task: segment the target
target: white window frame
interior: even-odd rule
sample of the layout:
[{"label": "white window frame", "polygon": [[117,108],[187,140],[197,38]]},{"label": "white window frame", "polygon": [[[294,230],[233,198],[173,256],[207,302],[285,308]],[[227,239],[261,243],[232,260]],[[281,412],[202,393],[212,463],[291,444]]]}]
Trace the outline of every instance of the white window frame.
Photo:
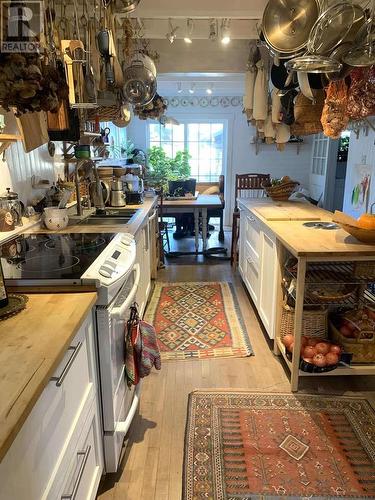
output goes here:
[{"label": "white window frame", "polygon": [[[173,115],[179,123],[185,125],[184,130],[184,141],[185,147],[187,144],[188,124],[215,124],[213,123],[223,124],[223,147],[222,166],[222,170],[221,174],[227,176],[228,167],[228,140],[229,120],[220,116],[203,117],[194,115],[184,116],[173,114]],[[146,129],[146,133],[147,149],[150,148],[150,124],[157,124],[160,122],[150,121],[147,125]]]}]

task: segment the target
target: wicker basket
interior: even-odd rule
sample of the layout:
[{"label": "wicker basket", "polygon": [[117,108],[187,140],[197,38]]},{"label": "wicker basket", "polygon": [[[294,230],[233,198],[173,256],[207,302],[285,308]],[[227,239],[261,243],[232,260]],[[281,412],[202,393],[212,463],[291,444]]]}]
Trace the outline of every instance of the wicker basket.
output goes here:
[{"label": "wicker basket", "polygon": [[329,325],[330,337],[332,341],[338,344],[343,346],[346,352],[353,354],[352,363],[371,363],[375,361],[375,334],[372,339],[356,338],[348,338],[342,335],[333,323],[332,321],[329,321]]},{"label": "wicker basket", "polygon": [[[302,326],[302,335],[312,338],[327,338],[328,324],[328,310],[322,307],[317,309],[303,311]],[[280,332],[281,341],[286,334],[294,334],[294,324],[295,314],[294,309],[287,305],[284,305],[282,309]]]},{"label": "wicker basket", "polygon": [[[324,287],[324,283],[317,285],[310,285],[306,290],[306,298],[313,303],[320,303],[324,304],[337,303],[342,303],[347,301],[353,298],[358,290],[358,286],[354,284],[345,284],[342,291],[337,291],[337,293],[332,293],[329,295],[323,295],[317,291],[325,288]],[[318,290],[314,290],[315,287],[318,287]]]},{"label": "wicker basket", "polygon": [[375,279],[375,261],[356,261],[354,264],[354,273],[353,273],[355,277],[360,278],[367,279],[365,280]]},{"label": "wicker basket", "polygon": [[272,200],[277,201],[287,201],[296,188],[300,183],[292,180],[291,182],[287,182],[277,185],[273,186],[269,186],[263,185],[262,186],[267,194]]}]

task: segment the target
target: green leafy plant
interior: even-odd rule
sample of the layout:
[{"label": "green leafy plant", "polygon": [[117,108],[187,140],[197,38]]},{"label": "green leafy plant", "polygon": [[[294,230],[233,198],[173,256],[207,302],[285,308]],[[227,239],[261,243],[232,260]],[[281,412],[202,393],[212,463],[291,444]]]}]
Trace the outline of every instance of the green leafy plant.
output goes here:
[{"label": "green leafy plant", "polygon": [[168,181],[175,180],[185,180],[190,177],[191,169],[189,164],[190,156],[187,151],[183,151],[177,152],[174,158],[169,157],[161,147],[154,146],[148,150],[148,157],[149,169],[146,178],[148,185],[158,188],[163,188],[164,192],[168,190]]}]

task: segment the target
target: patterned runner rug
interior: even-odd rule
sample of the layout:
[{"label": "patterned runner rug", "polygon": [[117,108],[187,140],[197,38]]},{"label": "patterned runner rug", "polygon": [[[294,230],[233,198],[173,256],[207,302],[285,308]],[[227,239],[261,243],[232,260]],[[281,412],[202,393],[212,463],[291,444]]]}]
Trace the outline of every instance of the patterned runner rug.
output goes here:
[{"label": "patterned runner rug", "polygon": [[196,391],[189,396],[185,444],[183,491],[183,500],[213,499],[218,500],[273,499],[277,498],[298,499],[350,499],[375,498],[375,412],[367,400],[357,398],[239,392],[210,392]]},{"label": "patterned runner rug", "polygon": [[162,359],[182,359],[224,357],[245,357],[253,353],[232,284],[225,282],[186,282],[164,283],[158,282],[147,310],[145,320],[153,324],[157,332]]}]

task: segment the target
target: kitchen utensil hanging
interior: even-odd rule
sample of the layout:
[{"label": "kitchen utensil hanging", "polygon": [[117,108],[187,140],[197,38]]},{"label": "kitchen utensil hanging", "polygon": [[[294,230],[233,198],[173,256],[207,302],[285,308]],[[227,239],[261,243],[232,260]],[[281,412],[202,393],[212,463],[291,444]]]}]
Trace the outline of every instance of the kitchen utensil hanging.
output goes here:
[{"label": "kitchen utensil hanging", "polygon": [[330,58],[321,56],[311,55],[305,55],[291,60],[286,63],[286,67],[288,71],[293,71],[311,73],[330,73],[337,72],[341,71],[343,65],[339,62]]},{"label": "kitchen utensil hanging", "polygon": [[363,9],[361,7],[350,2],[341,2],[327,8],[319,17],[316,21],[311,30],[308,38],[307,47],[309,53],[317,55],[327,55],[348,38],[350,38],[350,32],[353,39],[356,31],[365,21],[365,17]]},{"label": "kitchen utensil hanging", "polygon": [[124,85],[123,90],[125,97],[132,105],[143,106],[151,102],[155,96],[157,88],[156,75],[156,68],[154,63],[150,57],[137,51],[130,65],[124,69]]},{"label": "kitchen utensil hanging", "polygon": [[353,67],[365,67],[372,66],[375,62],[375,44],[372,31],[375,18],[375,0],[372,0],[371,13],[369,17],[370,21],[369,20],[366,22],[367,34],[366,39],[366,43],[363,45],[352,49],[343,57],[343,61],[347,64]]},{"label": "kitchen utensil hanging", "polygon": [[293,54],[305,48],[308,40],[309,33],[320,13],[320,4],[318,0],[269,0],[264,11],[262,23],[262,29],[265,41],[274,52],[288,54]]},{"label": "kitchen utensil hanging", "polygon": [[115,3],[116,9],[120,10],[121,13],[125,13],[128,14],[132,12],[136,9],[140,2],[140,0],[116,0]]},{"label": "kitchen utensil hanging", "polygon": [[327,77],[329,81],[336,81],[344,79],[348,75],[353,68],[347,64],[343,63],[343,57],[353,48],[353,44],[350,42],[344,42],[337,47],[330,55],[330,58],[339,62],[343,64],[341,71],[333,73],[327,73]]}]

